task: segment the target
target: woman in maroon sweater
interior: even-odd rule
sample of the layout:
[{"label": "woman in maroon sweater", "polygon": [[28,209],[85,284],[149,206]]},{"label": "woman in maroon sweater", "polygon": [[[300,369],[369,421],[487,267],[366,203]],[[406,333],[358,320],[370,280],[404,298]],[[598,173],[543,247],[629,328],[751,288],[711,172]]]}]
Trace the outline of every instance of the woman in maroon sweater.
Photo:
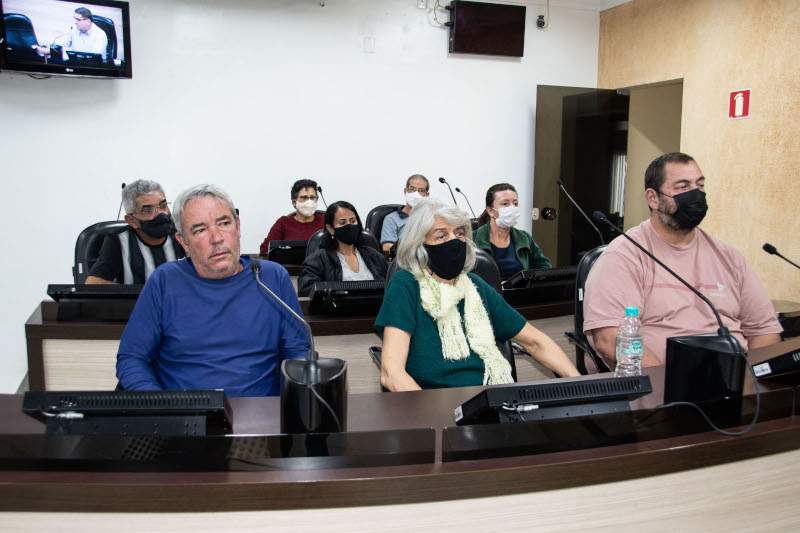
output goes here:
[{"label": "woman in maroon sweater", "polygon": [[302,179],[295,182],[291,190],[291,199],[296,211],[292,214],[280,217],[274,224],[260,247],[260,253],[266,255],[269,250],[269,242],[273,240],[279,241],[290,240],[307,241],[316,232],[324,227],[324,215],[315,213],[318,199],[317,184],[314,180]]}]

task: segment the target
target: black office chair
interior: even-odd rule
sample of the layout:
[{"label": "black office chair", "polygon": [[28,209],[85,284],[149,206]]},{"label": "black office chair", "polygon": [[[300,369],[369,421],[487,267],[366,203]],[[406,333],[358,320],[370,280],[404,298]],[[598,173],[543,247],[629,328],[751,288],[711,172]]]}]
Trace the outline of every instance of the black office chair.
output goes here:
[{"label": "black office chair", "polygon": [[94,224],[84,229],[80,234],[76,242],[75,251],[75,263],[73,269],[74,284],[84,284],[90,270],[98,258],[103,241],[106,236],[119,234],[130,226],[124,221],[107,221]]},{"label": "black office chair", "polygon": [[30,61],[38,61],[44,63],[46,59],[37,53],[32,47],[39,44],[31,21],[26,15],[13,13],[4,14],[4,22],[6,34],[6,41],[3,45],[6,49],[9,56]]},{"label": "black office chair", "polygon": [[[322,229],[317,231],[309,240],[306,249],[306,257],[322,248],[325,241],[329,235],[327,229]],[[363,244],[371,247],[378,251],[380,251],[377,239],[370,233],[365,230],[362,230],[361,237]]]},{"label": "black office chair", "polygon": [[[497,266],[493,259],[488,253],[480,249],[476,249],[476,264],[472,271],[476,274],[499,293],[502,291],[501,277]],[[502,355],[510,363],[512,379],[517,382],[517,375],[515,361],[512,346],[510,341],[503,342],[497,341],[497,346]],[[369,354],[380,370],[381,362],[382,348],[377,346],[369,347]],[[397,260],[391,262],[388,268],[386,280],[388,285],[389,280],[398,271]],[[382,386],[382,391],[387,391]]]},{"label": "black office chair", "polygon": [[93,15],[93,24],[98,27],[106,33],[108,42],[106,52],[107,61],[111,62],[112,60],[117,58],[117,35],[114,23],[112,19],[103,16]]},{"label": "black office chair", "polygon": [[597,259],[605,249],[607,245],[602,245],[586,253],[579,263],[577,269],[575,285],[574,330],[564,333],[575,346],[576,350],[576,367],[582,375],[587,375],[588,371],[586,367],[585,355],[589,356],[596,366],[599,372],[607,372],[611,371],[605,362],[589,344],[587,336],[583,333],[584,317],[583,309],[584,289],[589,272]]},{"label": "black office chair", "polygon": [[371,233],[380,243],[382,228],[385,217],[403,207],[403,204],[385,204],[373,208],[368,214],[365,223],[365,230]]}]

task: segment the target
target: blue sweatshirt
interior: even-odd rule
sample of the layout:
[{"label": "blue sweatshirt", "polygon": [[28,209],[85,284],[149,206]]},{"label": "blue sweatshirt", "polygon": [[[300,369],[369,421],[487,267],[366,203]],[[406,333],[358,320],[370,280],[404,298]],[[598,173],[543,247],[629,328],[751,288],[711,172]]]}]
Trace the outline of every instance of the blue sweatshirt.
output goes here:
[{"label": "blue sweatshirt", "polygon": [[[190,259],[165,263],[156,269],[145,285],[122,336],[117,358],[117,376],[122,386],[127,390],[224,389],[228,396],[259,396],[279,394],[279,367],[284,359],[304,357],[309,347],[307,333],[302,325],[258,286],[249,267],[251,259],[245,255],[241,259],[244,267],[240,273],[222,280],[205,279],[198,276]],[[287,271],[275,263],[262,261],[260,280],[302,316],[298,300]]]}]

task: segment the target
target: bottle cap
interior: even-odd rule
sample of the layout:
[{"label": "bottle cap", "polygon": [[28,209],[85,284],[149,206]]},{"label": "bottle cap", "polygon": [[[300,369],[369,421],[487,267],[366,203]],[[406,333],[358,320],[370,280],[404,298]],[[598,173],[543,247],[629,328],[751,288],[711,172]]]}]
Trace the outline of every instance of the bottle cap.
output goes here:
[{"label": "bottle cap", "polygon": [[637,316],[639,315],[639,311],[638,307],[633,306],[629,306],[625,308],[625,315],[628,316]]}]

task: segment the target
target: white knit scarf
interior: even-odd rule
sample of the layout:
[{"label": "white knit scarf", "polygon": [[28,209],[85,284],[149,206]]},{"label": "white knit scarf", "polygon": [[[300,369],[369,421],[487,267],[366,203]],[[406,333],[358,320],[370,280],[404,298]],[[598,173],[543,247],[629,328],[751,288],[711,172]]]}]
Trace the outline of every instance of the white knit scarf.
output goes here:
[{"label": "white knit scarf", "polygon": [[[485,366],[483,385],[501,384],[513,382],[510,365],[497,348],[493,330],[487,313],[477,289],[466,273],[462,273],[457,277],[454,285],[438,282],[426,271],[421,278],[417,278],[420,288],[421,299],[423,308],[435,321],[442,344],[443,357],[447,360],[463,360],[470,356],[470,347],[479,355]],[[464,298],[464,328],[456,305]]]}]

